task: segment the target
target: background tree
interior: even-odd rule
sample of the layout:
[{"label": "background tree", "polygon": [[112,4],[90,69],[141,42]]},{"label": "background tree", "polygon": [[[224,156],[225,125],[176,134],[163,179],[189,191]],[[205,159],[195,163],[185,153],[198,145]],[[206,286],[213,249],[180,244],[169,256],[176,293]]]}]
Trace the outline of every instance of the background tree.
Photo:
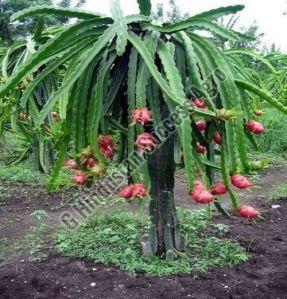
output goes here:
[{"label": "background tree", "polygon": [[169,0],[167,1],[169,2],[164,5],[163,3],[159,3],[156,8],[156,10],[153,14],[153,17],[157,22],[174,21],[189,17],[187,13],[183,13],[180,9],[179,6],[177,6],[174,0]]},{"label": "background tree", "polygon": [[[53,5],[53,0],[32,0],[34,1],[26,0],[0,0],[0,37],[5,46],[11,44],[13,38],[20,39],[32,33],[33,27],[34,29],[38,18],[32,19],[27,19],[24,21],[20,21],[13,24],[8,24],[11,22],[9,20],[11,15],[15,13],[24,9],[32,7],[38,5]],[[58,25],[66,23],[69,19],[66,17],[48,16],[48,20],[46,22],[47,25]],[[62,0],[56,4],[59,6],[66,7],[71,7],[71,0]],[[78,7],[86,2],[83,0],[79,0],[76,5]]]}]

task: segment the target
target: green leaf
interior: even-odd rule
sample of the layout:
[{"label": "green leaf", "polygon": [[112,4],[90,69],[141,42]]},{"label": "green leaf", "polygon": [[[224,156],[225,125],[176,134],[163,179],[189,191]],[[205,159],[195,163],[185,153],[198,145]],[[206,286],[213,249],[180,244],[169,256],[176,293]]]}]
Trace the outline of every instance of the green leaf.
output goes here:
[{"label": "green leaf", "polygon": [[[130,41],[138,51],[145,62],[151,74],[163,92],[165,94],[166,94],[170,101],[177,105],[184,107],[188,103],[186,98],[182,98],[172,91],[166,81],[162,76],[155,65],[150,52],[148,50],[145,45],[139,37],[133,33],[129,32],[129,33],[128,37]],[[197,114],[202,114],[200,115],[211,117],[215,117],[215,113],[212,112],[208,110],[201,110],[191,107],[190,106],[190,110],[193,111]]]},{"label": "green leaf", "polygon": [[81,43],[79,42],[78,44],[73,47],[69,48],[61,53],[61,57],[60,57],[53,62],[53,63],[49,65],[29,84],[27,88],[23,93],[22,97],[20,101],[20,104],[23,109],[26,105],[30,95],[41,82],[50,74],[63,64],[70,59],[75,55],[82,50],[92,42],[89,40],[85,40]]},{"label": "green leaf", "polygon": [[184,20],[170,24],[161,26],[150,24],[145,24],[142,26],[144,29],[155,30],[160,32],[169,33],[176,33],[174,32],[190,29],[194,30],[195,29],[206,30],[213,33],[221,36],[228,39],[235,40],[239,39],[238,35],[232,31],[216,23],[209,20],[204,19],[200,19],[191,18]]},{"label": "green leaf", "polygon": [[29,17],[31,17],[35,15],[44,14],[49,14],[58,15],[62,17],[78,18],[83,19],[89,19],[102,17],[102,15],[97,13],[86,12],[78,9],[65,8],[61,7],[49,6],[44,5],[42,6],[36,6],[25,9],[16,13],[11,16],[10,21],[13,22],[22,18]]},{"label": "green leaf", "polygon": [[[54,38],[49,41],[30,57],[30,59],[28,60],[18,68],[17,72],[10,77],[6,83],[0,90],[0,97],[1,97],[8,93],[16,85],[33,71],[37,69],[41,66],[47,63],[59,55],[59,51],[61,51],[63,46],[67,44],[68,41],[73,40],[76,42],[78,41],[74,39],[74,34],[80,31],[84,28],[89,27],[93,24],[97,24],[98,20],[88,20],[75,25],[69,27],[61,32]],[[102,20],[101,20],[99,24],[102,24]],[[105,24],[106,20],[103,24]]]},{"label": "green leaf", "polygon": [[236,79],[235,82],[237,86],[245,90],[247,90],[255,94],[259,97],[265,100],[271,105],[279,110],[285,114],[287,114],[287,107],[284,106],[280,101],[273,98],[271,94],[267,91],[260,88],[259,88],[253,84],[245,81],[239,80]]},{"label": "green leaf", "polygon": [[[133,110],[136,108],[136,81],[137,77],[138,57],[138,53],[136,49],[132,48],[129,60],[128,73],[127,91],[128,103],[128,125],[129,123],[128,132],[128,159],[132,158],[135,151],[135,144],[136,130],[134,125],[132,125],[131,115]],[[139,181],[137,171],[131,171],[132,178],[133,182],[135,182]]]},{"label": "green leaf", "polygon": [[258,60],[267,66],[272,72],[276,73],[276,70],[269,61],[260,55],[250,50],[246,49],[231,49],[224,52],[227,54],[237,54],[246,55],[256,59],[257,60]]},{"label": "green leaf", "polygon": [[99,70],[96,84],[93,91],[93,94],[90,101],[88,109],[87,126],[87,137],[89,145],[91,145],[94,153],[97,159],[101,161],[102,163],[106,163],[104,159],[99,150],[98,143],[98,132],[100,121],[102,116],[104,96],[104,89],[105,79],[108,71],[116,58],[116,55],[113,53],[107,62],[104,58],[101,64],[101,66]]},{"label": "green leaf", "polygon": [[[191,122],[189,114],[187,110],[178,117],[181,117],[181,122],[178,128],[179,133],[181,140],[184,158],[185,163],[185,167],[188,179],[189,185],[189,191],[193,191],[194,177],[195,179],[194,166],[194,162],[192,142],[192,133]],[[184,89],[178,69],[177,69],[173,58],[167,47],[167,45],[160,41],[158,49],[158,53],[161,60],[167,77],[172,89],[174,93],[178,94],[180,97],[184,98],[185,96]],[[176,109],[175,107],[170,109]]]},{"label": "green leaf", "polygon": [[126,19],[123,15],[121,10],[120,5],[118,0],[114,0],[111,5],[112,9],[112,13],[114,21],[114,25],[116,29],[117,39],[116,48],[118,56],[122,56],[124,54],[127,44],[127,32],[128,28]]},{"label": "green leaf", "polygon": [[149,0],[137,0],[139,6],[140,14],[148,16],[152,15],[151,14],[151,10],[152,6],[151,5],[151,1]]},{"label": "green leaf", "polygon": [[214,20],[212,19],[217,19],[230,14],[234,14],[244,9],[245,6],[243,5],[236,5],[232,6],[222,7],[219,8],[210,10],[193,16],[193,18],[200,18],[209,19]]},{"label": "green leaf", "polygon": [[49,100],[44,107],[40,113],[39,117],[36,121],[37,125],[42,124],[47,115],[51,110],[53,106],[62,96],[62,95],[67,93],[82,74],[86,69],[90,63],[105,46],[111,40],[115,33],[115,29],[113,26],[108,29],[105,32],[91,48],[86,50],[78,59],[78,64],[69,75],[68,77],[66,76],[62,85],[58,90]]}]

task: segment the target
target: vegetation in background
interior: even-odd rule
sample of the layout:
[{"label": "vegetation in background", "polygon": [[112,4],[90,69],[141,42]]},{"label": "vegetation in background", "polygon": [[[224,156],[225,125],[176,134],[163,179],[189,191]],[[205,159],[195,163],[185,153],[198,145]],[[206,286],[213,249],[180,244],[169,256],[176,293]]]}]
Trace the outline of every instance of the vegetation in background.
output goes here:
[{"label": "vegetation in background", "polygon": [[[15,13],[24,9],[38,5],[48,5],[52,6],[55,2],[52,0],[0,0],[0,46],[1,44],[1,38],[4,45],[8,45],[12,43],[13,40],[23,39],[25,37],[34,30],[37,19],[30,19],[23,21],[17,22],[16,24],[10,25],[10,16]],[[66,23],[69,19],[65,17],[48,17],[46,21],[48,25],[58,25]],[[71,7],[71,0],[59,0],[57,3],[58,6],[67,7]],[[85,3],[85,0],[79,0],[75,6],[78,7]]]},{"label": "vegetation in background", "polygon": [[186,242],[186,249],[185,253],[175,253],[176,259],[172,261],[168,261],[162,260],[157,257],[151,259],[143,258],[140,245],[143,237],[150,225],[148,217],[137,214],[125,213],[109,213],[104,216],[100,216],[79,225],[75,230],[69,231],[64,231],[58,234],[56,241],[56,246],[60,253],[67,256],[87,258],[108,265],[112,264],[130,272],[137,271],[143,271],[149,274],[154,275],[161,276],[173,274],[186,274],[192,272],[203,272],[212,267],[219,266],[231,266],[245,261],[249,258],[245,250],[231,240],[225,239],[225,234],[228,228],[224,225],[220,224],[214,224],[205,218],[204,212],[192,211],[179,209],[179,215],[182,225],[182,231],[185,236]]},{"label": "vegetation in background", "polygon": [[265,134],[261,135],[258,141],[260,151],[268,153],[282,154],[287,153],[287,125],[286,116],[276,110],[272,109],[266,109],[266,114],[261,117],[261,119],[264,124],[266,128]]},{"label": "vegetation in background", "polygon": [[281,199],[286,199],[287,195],[287,182],[280,184],[274,186],[274,188],[271,193],[267,195],[266,200],[271,201]]}]

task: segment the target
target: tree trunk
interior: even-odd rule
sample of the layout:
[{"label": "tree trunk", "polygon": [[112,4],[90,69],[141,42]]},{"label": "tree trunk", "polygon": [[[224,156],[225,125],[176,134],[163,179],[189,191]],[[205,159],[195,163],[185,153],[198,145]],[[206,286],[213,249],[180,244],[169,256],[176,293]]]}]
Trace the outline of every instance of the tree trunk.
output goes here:
[{"label": "tree trunk", "polygon": [[174,150],[174,143],[175,137],[173,133],[166,139],[165,143],[159,145],[157,149],[153,153],[148,155],[147,159],[149,171],[151,179],[151,188],[150,193],[151,197],[150,208],[149,206],[152,225],[149,234],[148,242],[151,254],[170,259],[173,259],[175,250],[179,251],[184,249],[184,239],[180,233],[180,225],[175,208],[174,197],[174,177],[175,173]]}]

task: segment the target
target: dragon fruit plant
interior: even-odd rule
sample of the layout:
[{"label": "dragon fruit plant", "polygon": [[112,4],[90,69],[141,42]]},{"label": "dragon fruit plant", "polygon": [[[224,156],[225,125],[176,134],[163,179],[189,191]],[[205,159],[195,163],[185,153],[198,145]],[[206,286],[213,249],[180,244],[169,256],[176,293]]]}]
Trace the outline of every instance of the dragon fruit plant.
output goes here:
[{"label": "dragon fruit plant", "polygon": [[[211,40],[199,32],[205,31],[228,40],[239,40],[247,37],[215,22],[218,18],[241,11],[244,7],[240,5],[218,8],[172,23],[155,25],[151,17],[151,4],[149,0],[139,0],[140,15],[124,16],[116,0],[112,6],[112,17],[84,11],[42,6],[30,8],[12,16],[12,21],[29,17],[54,14],[77,18],[77,22],[58,30],[57,34],[37,48],[31,57],[19,67],[0,89],[0,102],[9,105],[13,100],[9,96],[15,86],[31,75],[35,78],[26,88],[27,110],[33,109],[34,101],[33,91],[50,73],[62,66],[66,70],[59,81],[57,87],[42,108],[34,113],[35,127],[41,129],[54,106],[60,104],[62,108],[62,139],[51,181],[52,186],[63,165],[76,171],[73,179],[76,184],[86,184],[90,179],[91,168],[98,175],[102,174],[116,153],[118,161],[126,161],[134,154],[142,156],[143,163],[135,170],[128,164],[129,185],[118,191],[120,196],[136,200],[149,194],[151,198],[150,205],[151,226],[145,248],[149,253],[168,258],[178,251],[184,250],[184,242],[176,212],[174,198],[174,176],[176,165],[184,165],[188,181],[187,191],[193,200],[204,205],[214,204],[219,211],[228,216],[220,203],[220,194],[229,193],[234,210],[248,219],[256,216],[257,212],[249,208],[240,207],[235,190],[251,187],[252,183],[243,174],[254,169],[254,161],[249,161],[247,153],[247,139],[256,147],[256,136],[264,133],[264,127],[259,122],[258,113],[251,108],[247,95],[252,93],[287,114],[287,109],[263,89],[254,84],[229,53],[218,48]],[[76,161],[67,160],[67,152],[83,153]],[[113,137],[115,131],[120,132],[119,142],[115,143]]]}]

